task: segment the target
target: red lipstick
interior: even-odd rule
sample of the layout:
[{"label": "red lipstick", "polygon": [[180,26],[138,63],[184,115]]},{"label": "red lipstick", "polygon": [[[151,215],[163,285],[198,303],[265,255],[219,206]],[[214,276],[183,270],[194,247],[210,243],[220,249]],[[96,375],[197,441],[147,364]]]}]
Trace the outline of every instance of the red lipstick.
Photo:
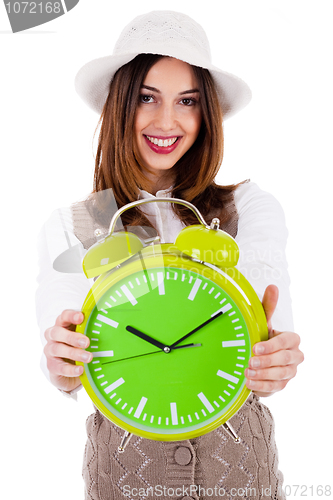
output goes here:
[{"label": "red lipstick", "polygon": [[[170,146],[162,147],[164,146],[159,146],[153,143],[144,135],[145,140],[148,145],[151,149],[153,151],[156,153],[161,154],[168,154],[175,150],[179,143],[181,138],[179,136],[177,139],[175,143],[174,143]],[[154,136],[154,138],[165,140],[168,139],[167,137],[160,137]],[[169,139],[174,138],[169,136]]]}]

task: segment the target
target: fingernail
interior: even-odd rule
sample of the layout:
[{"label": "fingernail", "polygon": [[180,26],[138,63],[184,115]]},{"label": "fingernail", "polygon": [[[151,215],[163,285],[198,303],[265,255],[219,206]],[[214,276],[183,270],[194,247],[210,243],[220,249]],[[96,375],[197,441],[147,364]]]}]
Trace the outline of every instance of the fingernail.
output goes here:
[{"label": "fingernail", "polygon": [[251,362],[251,366],[254,368],[258,368],[260,365],[260,360],[255,358],[253,358]]},{"label": "fingernail", "polygon": [[74,315],[74,320],[75,322],[79,322],[81,318],[81,313],[78,313]]},{"label": "fingernail", "polygon": [[88,346],[88,343],[86,339],[80,339],[78,342],[78,344],[79,346],[84,348]]},{"label": "fingernail", "polygon": [[75,369],[75,373],[78,375],[82,374],[81,373],[81,366],[77,366]]},{"label": "fingernail", "polygon": [[255,349],[255,352],[256,354],[260,354],[264,353],[264,346],[260,345],[256,345],[254,349]]},{"label": "fingernail", "polygon": [[248,369],[247,373],[248,375],[248,377],[254,377],[256,375],[256,371],[254,370]]},{"label": "fingernail", "polygon": [[253,388],[256,386],[256,382],[253,380],[249,380],[248,383],[248,387]]},{"label": "fingernail", "polygon": [[80,357],[81,357],[82,361],[88,362],[88,360],[89,362],[91,358],[91,354],[87,352],[83,352],[85,353],[82,353]]}]

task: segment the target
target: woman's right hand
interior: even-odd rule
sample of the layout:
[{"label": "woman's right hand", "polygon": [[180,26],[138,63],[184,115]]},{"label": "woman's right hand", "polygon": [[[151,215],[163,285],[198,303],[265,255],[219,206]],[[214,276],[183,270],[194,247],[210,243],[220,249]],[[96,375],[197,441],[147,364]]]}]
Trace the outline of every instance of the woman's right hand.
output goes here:
[{"label": "woman's right hand", "polygon": [[57,318],[54,326],[47,329],[44,334],[47,341],[44,351],[47,361],[47,367],[50,373],[51,382],[59,389],[69,392],[78,387],[81,383],[79,376],[83,373],[83,366],[75,366],[75,361],[80,361],[86,363],[92,361],[92,354],[84,350],[90,343],[89,338],[79,332],[75,332],[75,326],[83,322],[84,316],[82,312],[73,310],[64,310]]}]

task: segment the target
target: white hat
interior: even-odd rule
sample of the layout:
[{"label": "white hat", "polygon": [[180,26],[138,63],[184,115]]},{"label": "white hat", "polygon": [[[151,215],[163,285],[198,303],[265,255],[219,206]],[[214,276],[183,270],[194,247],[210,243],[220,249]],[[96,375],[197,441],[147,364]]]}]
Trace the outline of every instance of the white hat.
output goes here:
[{"label": "white hat", "polygon": [[208,39],[202,27],[187,15],[171,11],[154,11],[137,17],[124,28],[116,44],[112,55],[93,60],[84,65],[77,74],[75,80],[75,89],[87,105],[100,114],[102,110],[109,92],[110,83],[115,73],[119,68],[133,59],[139,54],[144,53],[156,54],[173,57],[193,65],[208,69],[212,76],[215,83],[224,118],[228,118],[246,106],[251,101],[251,90],[243,80],[218,68],[211,64],[211,57]]}]

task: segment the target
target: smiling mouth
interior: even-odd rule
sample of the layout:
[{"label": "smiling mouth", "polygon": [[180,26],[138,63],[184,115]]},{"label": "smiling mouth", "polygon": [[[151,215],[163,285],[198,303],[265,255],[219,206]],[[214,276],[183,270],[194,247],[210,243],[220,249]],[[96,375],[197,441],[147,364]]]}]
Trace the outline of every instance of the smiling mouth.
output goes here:
[{"label": "smiling mouth", "polygon": [[178,141],[179,137],[175,137],[163,140],[164,139],[159,139],[155,137],[150,137],[152,136],[145,135],[146,138],[153,144],[159,147],[169,147],[176,143]]}]

